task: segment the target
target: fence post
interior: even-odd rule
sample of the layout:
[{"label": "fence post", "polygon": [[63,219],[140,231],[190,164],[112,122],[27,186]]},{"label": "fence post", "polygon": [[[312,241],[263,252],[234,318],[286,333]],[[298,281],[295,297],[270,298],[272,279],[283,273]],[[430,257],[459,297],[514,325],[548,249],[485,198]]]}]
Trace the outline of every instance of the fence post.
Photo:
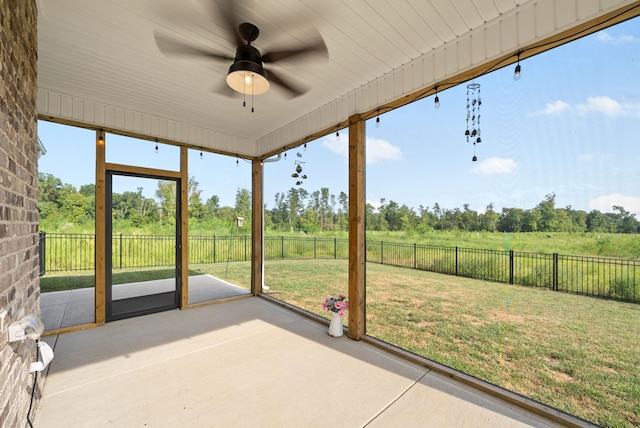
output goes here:
[{"label": "fence post", "polygon": [[247,261],[247,235],[245,235],[244,238],[244,261]]},{"label": "fence post", "polygon": [[380,241],[381,250],[380,263],[383,264],[384,264],[384,241]]},{"label": "fence post", "polygon": [[313,242],[313,247],[314,261],[317,257],[317,239],[314,235]]},{"label": "fence post", "polygon": [[510,249],[509,254],[509,284],[514,284],[514,251]]},{"label": "fence post", "polygon": [[122,243],[122,233],[120,233],[119,236],[119,267],[121,271],[122,269],[122,258],[123,260],[122,253],[123,246]]},{"label": "fence post", "polygon": [[284,260],[284,236],[281,236],[281,259]]},{"label": "fence post", "polygon": [[414,248],[413,255],[414,260],[413,269],[417,269],[417,244],[415,243],[413,244]]},{"label": "fence post", "polygon": [[39,235],[39,254],[40,272],[40,276],[43,276],[46,272],[46,232],[40,232]]},{"label": "fence post", "polygon": [[216,245],[217,247],[216,239],[216,235],[213,235],[213,263],[216,263]]},{"label": "fence post", "polygon": [[337,239],[338,238],[334,237],[334,259],[337,259]]},{"label": "fence post", "polygon": [[553,280],[552,286],[554,291],[558,291],[558,253],[553,253]]},{"label": "fence post", "polygon": [[455,249],[455,275],[458,276],[458,246],[456,246]]}]

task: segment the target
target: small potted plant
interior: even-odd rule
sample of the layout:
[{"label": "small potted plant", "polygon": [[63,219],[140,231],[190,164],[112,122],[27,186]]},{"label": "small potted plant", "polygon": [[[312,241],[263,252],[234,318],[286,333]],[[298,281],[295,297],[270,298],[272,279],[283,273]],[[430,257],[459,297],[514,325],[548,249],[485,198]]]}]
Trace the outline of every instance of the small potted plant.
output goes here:
[{"label": "small potted plant", "polygon": [[325,312],[331,312],[332,317],[329,328],[329,335],[333,337],[339,337],[343,335],[343,325],[342,318],[348,309],[348,302],[344,294],[340,294],[338,297],[326,296],[323,302],[322,307]]}]

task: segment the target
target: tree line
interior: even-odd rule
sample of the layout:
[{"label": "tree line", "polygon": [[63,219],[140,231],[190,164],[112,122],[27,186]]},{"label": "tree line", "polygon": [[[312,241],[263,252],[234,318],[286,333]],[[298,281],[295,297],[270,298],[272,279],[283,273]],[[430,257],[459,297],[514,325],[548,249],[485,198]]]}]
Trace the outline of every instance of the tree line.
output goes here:
[{"label": "tree line", "polygon": [[[461,208],[447,209],[436,203],[431,207],[420,205],[417,210],[391,200],[381,199],[378,206],[366,203],[366,229],[373,231],[416,231],[421,233],[433,230],[487,231],[496,232],[586,232],[609,233],[640,233],[640,224],[634,214],[627,211],[621,206],[612,206],[613,213],[603,213],[597,210],[590,211],[576,210],[570,206],[556,207],[556,195],[551,193],[532,209],[506,208],[496,212],[492,203],[481,213],[470,209],[468,203]],[[313,192],[293,187],[287,191],[276,193],[272,209],[265,205],[265,228],[272,231],[312,233],[326,231],[348,231],[348,195],[341,191],[337,196],[324,187]],[[89,224],[95,220],[95,184],[83,185],[78,189],[51,174],[39,173],[39,208],[41,223],[47,227],[63,224]],[[141,189],[112,194],[112,216],[114,223],[142,228],[155,224],[174,225],[176,217],[176,182],[159,180],[154,198],[145,197]],[[219,196],[213,195],[204,201],[198,182],[192,176],[187,183],[188,197],[188,216],[191,224],[214,228],[227,226],[235,222],[236,217],[244,217],[246,226],[251,224],[251,192],[243,188],[237,189],[234,206],[221,206]]]}]

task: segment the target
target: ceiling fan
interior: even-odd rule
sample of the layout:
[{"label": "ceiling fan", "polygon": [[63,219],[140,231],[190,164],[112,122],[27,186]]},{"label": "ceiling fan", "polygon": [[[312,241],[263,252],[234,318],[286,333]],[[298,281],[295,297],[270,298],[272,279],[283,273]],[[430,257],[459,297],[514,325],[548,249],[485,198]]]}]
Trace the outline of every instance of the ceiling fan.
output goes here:
[{"label": "ceiling fan", "polygon": [[282,60],[297,59],[310,54],[327,57],[327,48],[320,34],[317,40],[309,44],[299,47],[261,52],[251,44],[259,37],[259,28],[254,24],[247,22],[238,23],[239,19],[235,11],[232,0],[224,2],[226,6],[219,8],[227,31],[232,37],[236,46],[235,57],[209,49],[201,48],[162,34],[157,31],[154,32],[155,41],[160,51],[166,55],[193,55],[228,62],[232,61],[226,77],[226,83],[228,87],[239,93],[247,95],[259,95],[267,92],[272,84],[276,85],[283,89],[292,97],[303,95],[309,89],[281,76],[271,69],[266,69],[262,64],[273,64]]}]

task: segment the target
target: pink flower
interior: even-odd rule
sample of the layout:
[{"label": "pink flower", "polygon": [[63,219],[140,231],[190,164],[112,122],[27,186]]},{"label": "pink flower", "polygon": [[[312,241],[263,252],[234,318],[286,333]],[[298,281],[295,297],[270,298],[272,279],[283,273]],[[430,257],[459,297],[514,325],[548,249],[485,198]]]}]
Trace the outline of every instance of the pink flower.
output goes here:
[{"label": "pink flower", "polygon": [[348,309],[349,305],[344,294],[340,294],[339,297],[328,296],[324,298],[322,305],[322,309],[326,312],[332,311],[330,312],[339,313],[342,317]]}]

